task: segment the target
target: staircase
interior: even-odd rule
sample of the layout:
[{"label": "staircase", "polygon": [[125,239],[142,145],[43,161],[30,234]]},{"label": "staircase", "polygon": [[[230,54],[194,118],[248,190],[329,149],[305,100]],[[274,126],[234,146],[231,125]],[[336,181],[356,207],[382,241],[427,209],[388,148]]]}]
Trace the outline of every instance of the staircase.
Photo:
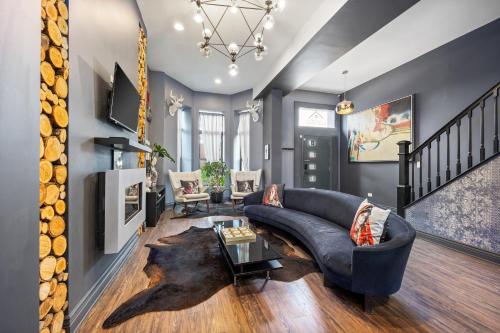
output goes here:
[{"label": "staircase", "polygon": [[[469,202],[463,198],[473,198],[478,196],[477,192],[469,195],[463,191],[472,191],[459,183],[475,184],[484,181],[477,173],[488,167],[492,170],[489,174],[499,174],[498,167],[500,160],[495,161],[499,154],[498,119],[498,100],[500,83],[497,84],[476,100],[421,144],[410,152],[411,141],[399,141],[399,184],[397,188],[397,213],[402,216],[411,211],[414,216],[416,211],[422,207],[429,207],[439,205],[439,199],[444,195],[453,196],[458,189],[461,194],[450,198],[450,202],[467,207],[474,206],[475,202]],[[451,216],[440,215],[440,221],[428,221],[427,223],[441,222],[449,218],[455,218],[450,211],[443,213]],[[495,184],[499,182],[500,176],[495,176],[488,181]],[[498,229],[498,221],[493,221],[493,228]],[[441,205],[439,209],[446,210],[447,205]],[[474,223],[469,223],[464,229],[470,228]],[[498,248],[496,242],[492,248]],[[447,190],[451,183],[455,184]],[[494,214],[489,219],[494,220]],[[463,199],[465,202],[456,202]],[[421,219],[426,217],[421,214]]]}]

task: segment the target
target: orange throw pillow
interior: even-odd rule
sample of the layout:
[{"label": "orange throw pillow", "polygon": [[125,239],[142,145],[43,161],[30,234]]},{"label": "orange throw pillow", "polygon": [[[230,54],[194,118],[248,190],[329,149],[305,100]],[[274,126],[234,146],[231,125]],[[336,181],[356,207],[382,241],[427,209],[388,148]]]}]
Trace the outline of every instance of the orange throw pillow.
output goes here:
[{"label": "orange throw pillow", "polygon": [[366,199],[360,204],[360,205],[355,215],[350,232],[351,239],[359,246],[376,245],[380,243],[383,235],[387,219],[390,213],[390,210],[384,210],[375,206]]}]

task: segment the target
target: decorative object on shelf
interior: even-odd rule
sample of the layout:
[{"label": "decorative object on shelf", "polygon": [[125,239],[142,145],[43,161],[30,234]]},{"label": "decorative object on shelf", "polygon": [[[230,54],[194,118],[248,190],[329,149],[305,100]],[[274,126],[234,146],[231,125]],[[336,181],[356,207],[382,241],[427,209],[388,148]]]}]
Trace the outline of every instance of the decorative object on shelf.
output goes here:
[{"label": "decorative object on shelf", "polygon": [[[147,44],[147,40],[146,35],[144,30],[141,26],[139,29],[138,52],[138,87],[140,98],[139,110],[138,115],[138,132],[137,130],[139,144],[140,143],[144,144],[145,140],[145,123],[146,119],[147,97],[147,88],[148,84],[147,77],[147,63],[146,65],[147,58],[146,54]],[[145,152],[137,152],[138,160],[138,168],[145,168]]]},{"label": "decorative object on shelf", "polygon": [[269,144],[266,144],[264,147],[264,158],[265,160],[269,160],[270,158],[270,149]]},{"label": "decorative object on shelf", "polygon": [[[275,21],[273,14],[276,11],[282,11],[285,6],[285,0],[266,0],[259,3],[254,1],[234,0],[222,0],[217,2],[209,0],[190,0],[191,4],[195,7],[195,12],[193,18],[195,22],[202,25],[202,36],[203,40],[197,44],[201,55],[208,58],[214,50],[231,60],[228,68],[230,76],[236,76],[238,73],[238,66],[236,60],[252,52],[256,61],[261,61],[267,53],[267,47],[263,44],[264,38],[264,32],[273,28]],[[228,11],[234,15],[241,14],[242,19],[241,23],[249,30],[249,34],[241,45],[234,42],[226,43],[221,35],[220,25]],[[222,14],[218,20],[211,18],[208,14],[206,9],[210,6],[223,8]],[[262,13],[258,22],[254,26],[250,25],[248,18],[250,13],[260,12]],[[205,26],[205,17],[209,25]],[[213,42],[214,36],[217,36],[217,40]]]},{"label": "decorative object on shelf", "polygon": [[258,102],[248,100],[246,103],[246,105],[247,109],[243,111],[248,111],[250,114],[253,121],[254,122],[258,122],[262,108],[261,109],[262,101],[260,99],[256,101]]},{"label": "decorative object on shelf", "polygon": [[62,332],[66,330],[63,326],[68,307],[68,294],[67,231],[68,227],[67,210],[67,194],[66,190],[68,175],[68,153],[67,144],[69,120],[67,106],[69,70],[68,35],[68,8],[65,1],[61,0],[42,1],[41,0],[41,47],[39,51],[40,61],[40,124],[39,128],[40,138],[39,167],[40,176],[39,191],[39,204],[40,208],[39,225],[39,328],[40,332]]},{"label": "decorative object on shelf", "polygon": [[167,103],[169,113],[172,117],[175,116],[176,112],[183,107],[183,104],[184,98],[182,95],[178,96],[174,95],[172,89],[170,92],[170,98],[168,102]]},{"label": "decorative object on shelf", "polygon": [[348,72],[347,70],[343,70],[342,74],[344,78],[344,93],[342,94],[342,98],[343,100],[337,104],[336,109],[336,113],[340,115],[347,115],[353,113],[354,109],[354,103],[351,101],[346,100],[346,83],[345,83]]},{"label": "decorative object on shelf", "polygon": [[395,162],[399,160],[397,143],[401,141],[412,141],[413,103],[413,96],[408,96],[403,98],[362,111],[347,117],[348,141],[348,157],[350,162]]},{"label": "decorative object on shelf", "polygon": [[202,178],[205,182],[206,181],[210,191],[210,198],[213,203],[221,203],[223,200],[223,192],[226,190],[224,186],[226,177],[229,176],[230,170],[225,162],[221,161],[217,161],[215,162],[208,162],[201,168]]},{"label": "decorative object on shelf", "polygon": [[160,145],[155,143],[152,150],[150,157],[150,185],[151,187],[155,187],[157,183],[158,177],[158,172],[156,169],[156,165],[158,161],[158,159],[166,158],[170,160],[171,162],[175,164],[175,161],[168,152],[165,148]]}]

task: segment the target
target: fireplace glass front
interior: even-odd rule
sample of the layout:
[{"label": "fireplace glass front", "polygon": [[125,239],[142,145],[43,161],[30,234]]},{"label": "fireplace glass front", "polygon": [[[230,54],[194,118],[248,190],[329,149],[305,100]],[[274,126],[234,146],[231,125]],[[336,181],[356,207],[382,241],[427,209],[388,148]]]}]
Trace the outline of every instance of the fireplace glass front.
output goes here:
[{"label": "fireplace glass front", "polygon": [[142,183],[138,183],[125,188],[125,224],[129,222],[137,213],[141,211],[142,207]]}]

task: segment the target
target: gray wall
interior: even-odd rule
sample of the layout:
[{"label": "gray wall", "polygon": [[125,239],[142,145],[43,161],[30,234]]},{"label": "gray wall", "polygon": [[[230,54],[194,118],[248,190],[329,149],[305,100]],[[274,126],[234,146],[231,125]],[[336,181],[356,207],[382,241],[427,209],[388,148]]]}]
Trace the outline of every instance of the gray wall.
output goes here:
[{"label": "gray wall", "polygon": [[[69,259],[69,291],[70,311],[74,310],[78,304],[116,258],[118,255],[105,255],[95,247],[95,228],[96,172],[110,170],[111,164],[110,150],[93,144],[93,137],[125,136],[137,140],[137,135],[118,128],[106,121],[107,92],[110,87],[110,76],[113,72],[115,61],[119,63],[133,83],[137,84],[137,46],[140,15],[135,0],[72,0],[70,10],[71,33],[70,48],[71,73],[69,83],[69,109],[70,117],[69,142]],[[127,153],[128,167],[136,167],[136,154]],[[105,16],[101,13],[113,13]]]},{"label": "gray wall", "polygon": [[[424,141],[454,116],[460,112],[500,80],[500,19],[455,40],[364,84],[348,92],[349,99],[353,100],[358,111],[415,93],[414,129],[416,145]],[[373,192],[373,201],[391,207],[396,207],[396,191],[398,168],[396,163],[349,163],[347,157],[347,139],[346,118],[343,116],[341,144],[341,191],[366,197],[368,192]],[[466,140],[467,127],[463,127],[462,139]],[[487,122],[487,127],[491,126],[491,122]],[[462,158],[462,165],[467,161]],[[491,136],[485,136],[488,141]],[[476,150],[476,162],[478,155]],[[427,165],[424,159],[423,165]]]},{"label": "gray wall", "polygon": [[[303,103],[320,104],[334,106],[338,103],[338,95],[325,93],[306,91],[300,90],[296,90],[287,95],[283,99],[282,134],[281,146],[285,148],[293,148],[294,146],[295,127],[296,123],[295,116],[295,107],[297,103]],[[284,150],[282,152],[282,182],[286,184],[287,187],[294,187],[294,151]],[[338,167],[336,165],[334,171],[336,177],[338,177]],[[338,130],[336,130],[331,132],[334,134],[338,132]],[[337,120],[335,124],[339,124]]]},{"label": "gray wall", "polygon": [[283,104],[283,96],[281,90],[273,89],[264,97],[263,118],[263,141],[264,145],[269,145],[270,160],[263,160],[263,184],[265,185],[282,182],[281,175],[281,165],[282,161],[281,142]]},{"label": "gray wall", "polygon": [[0,332],[38,332],[38,229],[39,139],[39,65],[40,43],[40,3],[36,1],[20,0],[22,1],[1,1],[0,6],[0,126],[0,162],[1,166],[0,179],[3,189],[0,193],[0,206],[2,230],[0,234],[0,294],[3,298],[0,302]]}]

